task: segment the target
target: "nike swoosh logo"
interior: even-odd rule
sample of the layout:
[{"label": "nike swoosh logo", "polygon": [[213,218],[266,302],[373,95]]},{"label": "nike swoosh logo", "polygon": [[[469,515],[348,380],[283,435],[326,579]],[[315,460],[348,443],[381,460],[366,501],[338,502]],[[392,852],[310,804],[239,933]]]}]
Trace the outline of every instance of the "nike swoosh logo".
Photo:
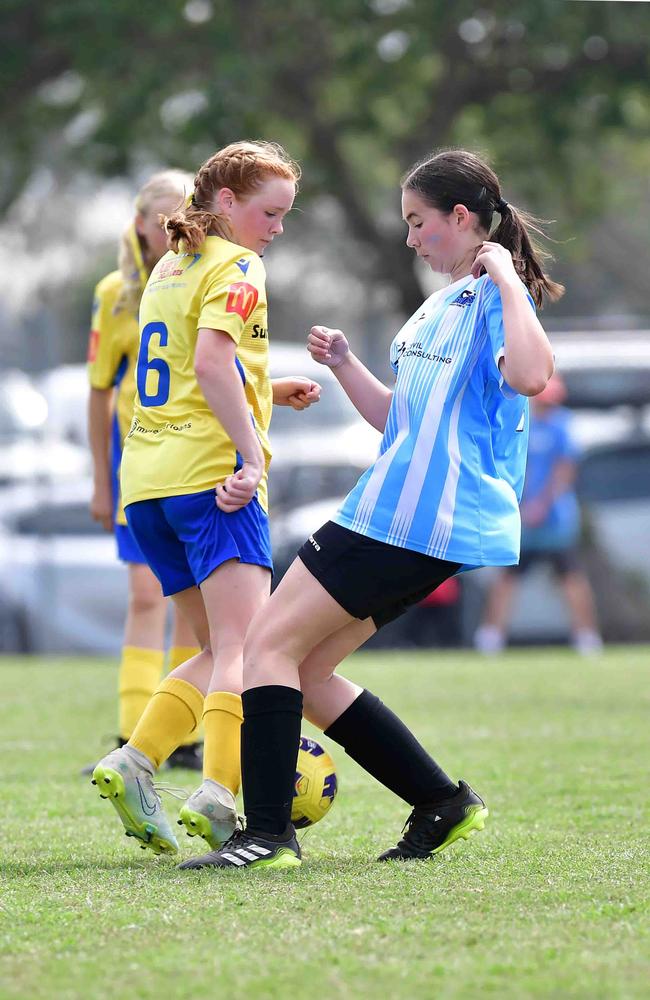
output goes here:
[{"label": "nike swoosh logo", "polygon": [[142,810],[148,816],[153,816],[155,813],[157,808],[157,804],[152,805],[148,802],[139,778],[136,778]]}]

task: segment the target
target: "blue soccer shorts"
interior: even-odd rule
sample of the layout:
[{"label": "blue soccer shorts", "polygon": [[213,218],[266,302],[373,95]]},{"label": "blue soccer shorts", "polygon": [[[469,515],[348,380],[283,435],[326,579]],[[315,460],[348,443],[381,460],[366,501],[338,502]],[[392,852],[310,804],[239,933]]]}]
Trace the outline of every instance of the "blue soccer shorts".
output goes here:
[{"label": "blue soccer shorts", "polygon": [[231,559],[272,569],[272,563],[268,516],[255,498],[244,507],[232,513],[224,513],[216,507],[214,489],[197,493],[134,502],[125,507],[128,524],[149,565],[161,584],[164,595],[168,596],[200,584],[223,563]]}]

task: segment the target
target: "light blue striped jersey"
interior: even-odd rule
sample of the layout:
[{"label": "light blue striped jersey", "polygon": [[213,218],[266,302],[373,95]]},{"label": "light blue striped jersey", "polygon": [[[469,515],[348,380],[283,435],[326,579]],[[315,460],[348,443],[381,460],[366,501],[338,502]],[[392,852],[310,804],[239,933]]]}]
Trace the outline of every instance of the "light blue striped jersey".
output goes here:
[{"label": "light blue striped jersey", "polygon": [[335,516],[336,523],[374,539],[468,566],[515,564],[519,560],[520,532],[519,502],[524,480],[528,431],[528,400],[505,385],[498,364],[505,351],[501,296],[496,285],[486,274],[478,278],[466,277],[431,295],[402,328],[391,345],[391,364],[398,377],[377,461],[364,473]]}]

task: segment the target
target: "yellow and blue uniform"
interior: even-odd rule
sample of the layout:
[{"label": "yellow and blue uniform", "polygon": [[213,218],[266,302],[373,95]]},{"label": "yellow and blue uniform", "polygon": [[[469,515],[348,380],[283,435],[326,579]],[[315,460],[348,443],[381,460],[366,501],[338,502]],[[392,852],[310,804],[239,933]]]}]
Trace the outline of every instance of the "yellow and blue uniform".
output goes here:
[{"label": "yellow and blue uniform", "polygon": [[95,288],[88,353],[88,373],[90,385],[99,390],[115,389],[115,403],[112,421],[111,438],[111,469],[113,493],[115,533],[119,558],[126,562],[142,563],[146,561],[127,524],[119,488],[119,471],[122,455],[123,442],[131,425],[135,390],[135,372],[139,343],[138,314],[118,305],[123,288],[123,279],[120,271],[114,271],[102,279]]},{"label": "yellow and blue uniform", "polygon": [[[136,370],[136,397],[132,424],[126,439],[122,464],[122,491],[128,522],[167,596],[200,583],[225,560],[233,558],[271,568],[268,522],[267,476],[271,455],[268,434],[272,408],[272,388],[269,374],[267,314],[264,267],[256,253],[216,236],[208,236],[197,253],[166,254],[154,269],[143,294],[140,310],[140,347]],[[241,510],[226,514],[216,508],[214,486],[241,467],[241,458],[228,434],[207,403],[194,373],[194,358],[199,327],[220,330],[231,336],[236,345],[236,366],[242,380],[251,418],[266,459],[266,469],[255,498]]]}]

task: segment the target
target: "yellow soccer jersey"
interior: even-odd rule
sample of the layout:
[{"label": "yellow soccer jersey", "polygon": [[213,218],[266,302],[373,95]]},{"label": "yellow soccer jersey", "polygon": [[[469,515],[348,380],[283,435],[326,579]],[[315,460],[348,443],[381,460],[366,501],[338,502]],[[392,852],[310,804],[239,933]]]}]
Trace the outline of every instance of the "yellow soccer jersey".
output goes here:
[{"label": "yellow soccer jersey", "polygon": [[[120,447],[120,453],[113,454],[113,464],[119,464],[121,453],[121,446],[132,422],[135,387],[135,370],[138,353],[139,337],[137,314],[125,309],[116,310],[116,303],[122,290],[122,277],[120,271],[114,271],[101,280],[96,287],[94,295],[92,321],[88,351],[88,374],[91,387],[99,389],[108,389],[114,386],[116,390],[115,409]],[[126,521],[122,504],[118,502],[116,514],[116,523],[124,525]]]},{"label": "yellow soccer jersey", "polygon": [[259,503],[267,511],[267,475],[271,456],[268,435],[272,406],[272,391],[268,362],[267,306],[264,267],[259,257],[253,252],[216,236],[208,236],[197,253],[179,254],[168,252],[155,267],[143,294],[140,310],[140,347],[136,378],[137,387],[133,421],[125,442],[122,466],[122,491],[125,505],[141,500],[194,493],[213,488],[239,467],[239,457],[228,435],[208,405],[195,377],[194,358],[199,327],[220,330],[231,336],[237,345],[236,357],[252,419],[266,459],[266,472],[258,488]]}]

